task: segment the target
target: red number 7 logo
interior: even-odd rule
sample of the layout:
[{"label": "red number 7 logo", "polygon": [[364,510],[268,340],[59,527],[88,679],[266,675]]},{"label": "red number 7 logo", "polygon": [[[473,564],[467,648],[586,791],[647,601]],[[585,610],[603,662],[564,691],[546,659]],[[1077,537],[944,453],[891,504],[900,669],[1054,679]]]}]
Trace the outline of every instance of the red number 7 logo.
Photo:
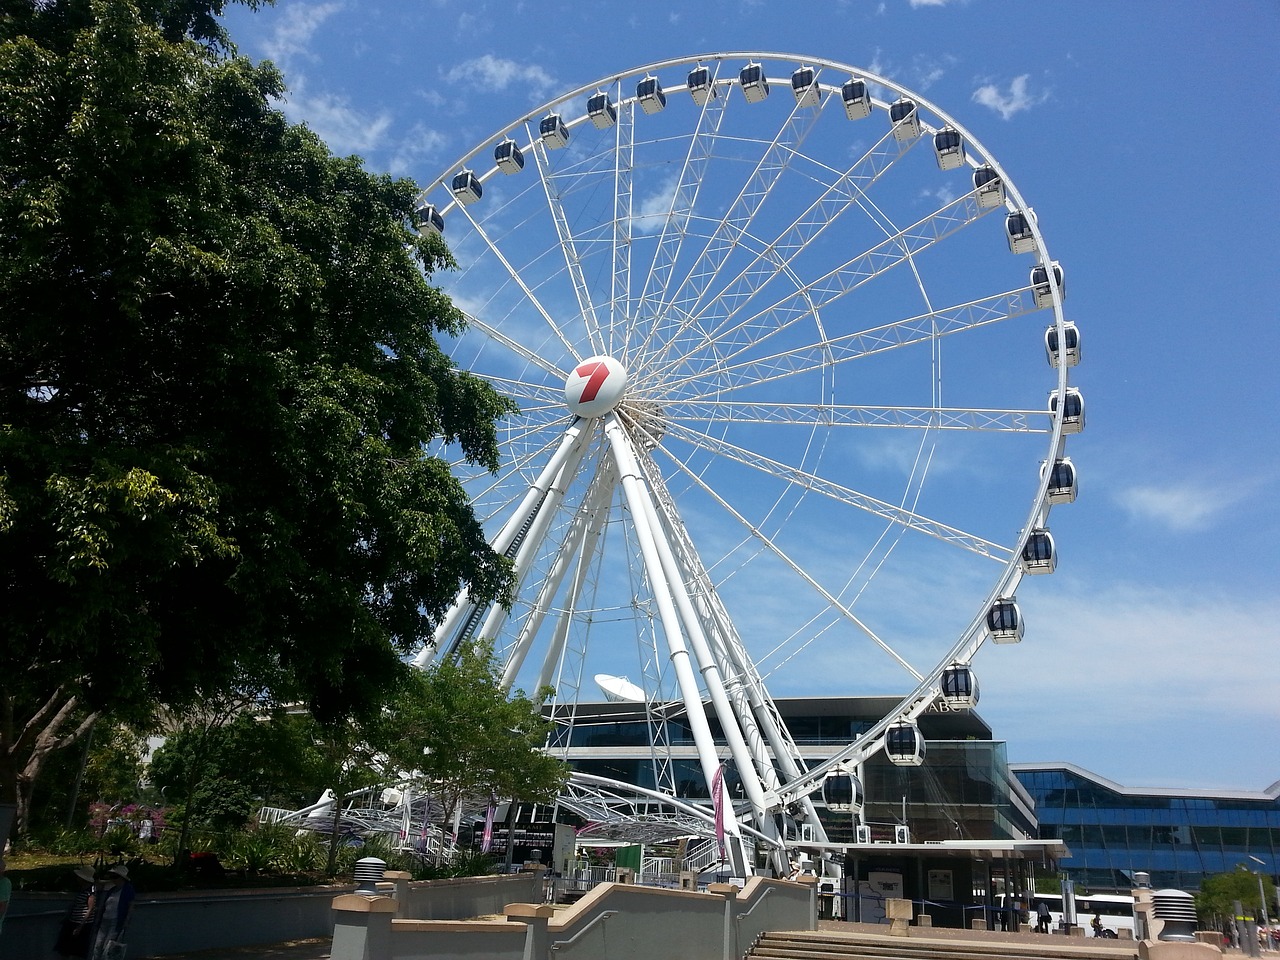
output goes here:
[{"label": "red number 7 logo", "polygon": [[595,399],[600,388],[608,377],[610,371],[608,365],[602,361],[591,361],[582,364],[575,369],[575,375],[582,377],[589,377],[583,389],[578,402],[586,403]]}]

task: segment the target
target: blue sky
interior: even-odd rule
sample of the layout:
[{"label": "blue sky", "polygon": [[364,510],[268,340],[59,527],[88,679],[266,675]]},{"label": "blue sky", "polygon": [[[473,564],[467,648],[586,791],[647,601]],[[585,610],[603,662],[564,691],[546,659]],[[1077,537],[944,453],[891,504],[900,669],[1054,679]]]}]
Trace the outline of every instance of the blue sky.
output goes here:
[{"label": "blue sky", "polygon": [[1280,346],[1274,258],[1280,247],[1280,199],[1274,174],[1280,95],[1274,69],[1280,7],[1263,0],[1241,0],[1205,16],[1205,4],[1182,1],[1034,3],[987,0],[654,3],[287,1],[256,13],[232,8],[226,22],[242,54],[275,61],[291,89],[285,112],[315,129],[336,153],[364,156],[369,168],[428,182],[449,172],[454,160],[562,92],[656,61],[719,51],[778,51],[854,65],[919,92],[966,126],[1002,165],[1032,207],[1051,253],[1069,271],[1067,313],[1084,331],[1085,359],[1072,377],[1088,397],[1088,428],[1068,446],[1082,477],[1080,499],[1051,516],[1061,556],[1057,572],[1018,591],[1030,626],[1023,644],[980,652],[981,712],[1017,761],[1071,761],[1127,785],[1261,789],[1280,778],[1280,514],[1275,493],[1277,431],[1266,403]]}]

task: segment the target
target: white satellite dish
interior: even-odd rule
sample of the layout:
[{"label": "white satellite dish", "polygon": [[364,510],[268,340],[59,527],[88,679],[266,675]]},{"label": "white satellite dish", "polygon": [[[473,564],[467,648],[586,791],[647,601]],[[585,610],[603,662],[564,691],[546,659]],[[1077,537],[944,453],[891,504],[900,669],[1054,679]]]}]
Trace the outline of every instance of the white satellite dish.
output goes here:
[{"label": "white satellite dish", "polygon": [[641,688],[624,678],[606,674],[598,674],[593,678],[608,702],[624,702],[643,703],[646,699],[645,693]]}]

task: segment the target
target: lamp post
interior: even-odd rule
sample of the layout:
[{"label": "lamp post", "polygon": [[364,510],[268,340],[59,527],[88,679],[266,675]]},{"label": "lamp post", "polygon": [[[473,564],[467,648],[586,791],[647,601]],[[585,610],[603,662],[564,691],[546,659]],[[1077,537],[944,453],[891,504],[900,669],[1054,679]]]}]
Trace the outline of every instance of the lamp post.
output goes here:
[{"label": "lamp post", "polygon": [[[1257,873],[1264,933],[1263,938],[1263,949],[1269,949],[1271,936],[1270,925],[1266,900],[1265,889],[1261,872],[1255,871]],[[1253,855],[1247,855],[1249,859],[1260,865],[1265,866],[1265,861]]]}]

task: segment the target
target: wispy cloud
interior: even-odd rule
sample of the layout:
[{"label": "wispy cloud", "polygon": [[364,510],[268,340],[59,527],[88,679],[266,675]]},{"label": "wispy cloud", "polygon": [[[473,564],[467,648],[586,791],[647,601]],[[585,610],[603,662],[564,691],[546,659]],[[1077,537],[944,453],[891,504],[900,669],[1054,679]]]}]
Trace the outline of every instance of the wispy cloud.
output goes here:
[{"label": "wispy cloud", "polygon": [[1018,113],[1044,102],[1048,97],[1048,92],[1033,93],[1030,88],[1030,74],[1024,74],[1013,79],[1004,90],[992,83],[981,86],[972,95],[973,101],[997,112],[1006,120]]},{"label": "wispy cloud", "polygon": [[556,83],[555,79],[538,64],[522,64],[516,61],[486,54],[457,65],[445,73],[445,79],[451,83],[477,80],[489,89],[501,92],[516,84],[523,85],[533,99],[539,99]]},{"label": "wispy cloud", "polygon": [[326,20],[342,9],[343,4],[338,2],[316,4],[296,3],[283,7],[279,19],[274,28],[261,44],[264,55],[283,69],[289,68],[299,58],[314,59],[310,44],[316,33]]},{"label": "wispy cloud", "polygon": [[1248,497],[1253,490],[1249,483],[1199,481],[1182,483],[1178,485],[1137,485],[1117,491],[1114,495],[1115,500],[1132,518],[1157,524],[1174,532],[1187,532],[1203,530],[1211,526],[1214,519]]}]

